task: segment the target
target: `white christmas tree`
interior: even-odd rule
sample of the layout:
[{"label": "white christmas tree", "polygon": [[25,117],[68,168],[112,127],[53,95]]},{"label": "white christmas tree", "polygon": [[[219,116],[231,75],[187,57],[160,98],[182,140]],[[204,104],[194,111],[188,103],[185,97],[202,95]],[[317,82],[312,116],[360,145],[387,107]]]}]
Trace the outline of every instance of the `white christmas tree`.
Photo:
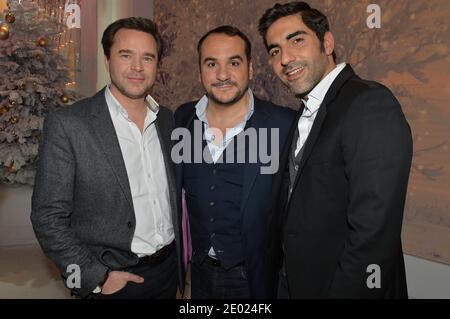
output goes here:
[{"label": "white christmas tree", "polygon": [[69,72],[64,59],[56,50],[56,46],[52,40],[60,31],[62,26],[39,9],[37,2],[30,0],[9,1],[8,8],[2,15],[4,19],[0,26],[0,183],[9,184],[33,184],[39,143],[41,139],[43,121],[46,114],[72,102],[79,97],[74,92],[67,90],[66,85],[69,80]]}]

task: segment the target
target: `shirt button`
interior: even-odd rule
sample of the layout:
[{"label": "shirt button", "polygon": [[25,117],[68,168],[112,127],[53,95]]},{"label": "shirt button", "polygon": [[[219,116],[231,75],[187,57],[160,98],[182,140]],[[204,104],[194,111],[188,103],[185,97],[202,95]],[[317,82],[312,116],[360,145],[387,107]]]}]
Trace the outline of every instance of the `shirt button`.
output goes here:
[{"label": "shirt button", "polygon": [[213,169],[213,174],[216,175],[217,174],[217,170],[215,169]]},{"label": "shirt button", "polygon": [[216,188],[215,184],[214,186],[213,184],[210,188],[211,191],[214,191]]},{"label": "shirt button", "polygon": [[211,207],[215,206],[215,202],[211,202],[209,203],[210,207]]},{"label": "shirt button", "polygon": [[295,165],[294,169],[297,171],[299,169],[299,165]]},{"label": "shirt button", "polygon": [[215,233],[213,233],[209,236],[212,238],[215,237]]},{"label": "shirt button", "polygon": [[127,226],[129,226],[127,227],[131,229],[133,226],[132,222],[128,222]]},{"label": "shirt button", "polygon": [[214,222],[214,218],[210,218],[210,222]]}]

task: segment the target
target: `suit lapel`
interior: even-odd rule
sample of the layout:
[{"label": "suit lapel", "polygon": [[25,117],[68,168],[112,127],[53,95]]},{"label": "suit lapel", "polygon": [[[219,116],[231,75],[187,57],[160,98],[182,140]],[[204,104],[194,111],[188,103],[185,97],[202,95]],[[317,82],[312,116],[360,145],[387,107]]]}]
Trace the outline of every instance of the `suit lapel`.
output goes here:
[{"label": "suit lapel", "polygon": [[297,184],[302,172],[306,162],[309,157],[317,139],[320,133],[321,128],[324,121],[326,117],[327,112],[327,108],[322,104],[319,109],[308,137],[305,146],[302,157],[300,162],[298,174],[297,175],[293,187],[295,188]]},{"label": "suit lapel", "polygon": [[[289,174],[288,166],[289,164],[289,159],[291,155],[292,149],[296,142],[294,138],[298,129],[298,122],[303,112],[304,108],[304,104],[300,102],[300,107],[291,128],[290,128],[284,148],[282,151],[279,166],[279,171],[275,176],[274,185],[273,189],[277,190],[281,190],[281,184],[285,178],[285,174]],[[276,198],[279,198],[279,194],[278,194]]]},{"label": "suit lapel", "polygon": [[326,118],[327,113],[329,108],[336,97],[338,93],[344,84],[349,78],[355,74],[352,68],[348,64],[336,78],[330,87],[321,104],[306,142],[304,152],[300,161],[299,170],[294,183],[293,188],[295,189],[302,173],[305,165],[309,158],[317,140],[320,134],[322,126]]},{"label": "suit lapel", "polygon": [[[253,164],[249,164],[245,165],[244,172],[243,191],[242,195],[242,199],[241,212],[245,212],[245,208],[249,197],[257,176],[260,173],[261,163],[258,158],[257,163]],[[268,113],[258,108],[259,101],[255,97],[255,103],[254,112],[246,127],[247,128],[251,127],[257,130],[258,142],[259,145],[259,138],[260,138],[258,130],[262,127],[265,127],[265,122],[270,116]],[[248,154],[249,150],[247,147],[246,151]],[[259,151],[259,146],[257,147],[258,151]],[[268,139],[270,136],[268,133]]]},{"label": "suit lapel", "polygon": [[172,220],[174,224],[174,229],[178,229],[178,226],[180,222],[178,212],[177,214],[178,205],[176,196],[177,196],[176,180],[175,178],[174,171],[175,167],[171,159],[171,151],[172,147],[171,138],[171,129],[166,129],[174,126],[170,123],[172,118],[167,118],[164,113],[160,109],[160,111],[155,122],[155,125],[163,156],[167,174],[167,178],[169,190],[170,201],[172,213]]},{"label": "suit lapel", "polygon": [[194,112],[190,114],[190,117],[189,115],[186,121],[186,125],[183,125],[184,127],[189,129],[191,126],[194,120],[198,120],[198,119],[195,108],[194,107]]},{"label": "suit lapel", "polygon": [[99,145],[105,155],[107,162],[110,166],[131,208],[133,209],[132,198],[126,168],[116,133],[108,108],[105,97],[105,88],[98,93],[94,97],[91,121],[91,126],[99,141]]},{"label": "suit lapel", "polygon": [[171,130],[164,129],[160,129],[166,126],[165,123],[161,123],[165,120],[160,117],[164,116],[160,113],[159,113],[155,122],[155,124],[157,131],[158,136],[161,146],[163,152],[164,158],[166,165],[168,164],[172,165],[171,159],[167,157],[169,156],[171,152]]}]

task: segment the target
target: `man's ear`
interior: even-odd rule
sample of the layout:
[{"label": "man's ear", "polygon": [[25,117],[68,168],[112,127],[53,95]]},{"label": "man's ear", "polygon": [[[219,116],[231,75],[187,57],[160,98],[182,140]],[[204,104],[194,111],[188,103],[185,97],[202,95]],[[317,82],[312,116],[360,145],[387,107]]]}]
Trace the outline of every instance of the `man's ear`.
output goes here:
[{"label": "man's ear", "polygon": [[324,42],[323,44],[325,52],[328,56],[331,56],[334,51],[335,47],[334,37],[332,33],[328,31],[328,32],[325,33],[324,38]]},{"label": "man's ear", "polygon": [[253,80],[254,74],[254,69],[252,61],[250,61],[249,66],[249,80]]},{"label": "man's ear", "polygon": [[105,63],[105,67],[108,73],[109,73],[110,69],[109,71],[109,62],[110,62],[108,58],[108,57],[105,56],[104,63]]},{"label": "man's ear", "polygon": [[198,79],[200,83],[202,83],[201,76],[201,67],[202,69],[201,55],[199,56],[198,65]]}]

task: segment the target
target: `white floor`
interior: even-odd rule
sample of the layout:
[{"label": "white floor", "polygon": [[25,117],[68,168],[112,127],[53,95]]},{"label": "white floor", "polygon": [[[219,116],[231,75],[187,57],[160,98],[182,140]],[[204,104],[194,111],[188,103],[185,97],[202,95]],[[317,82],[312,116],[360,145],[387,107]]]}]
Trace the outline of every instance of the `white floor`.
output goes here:
[{"label": "white floor", "polygon": [[[32,245],[3,247],[0,246],[0,299],[70,299],[69,292],[64,286],[56,268],[43,254],[40,248],[36,243]],[[405,256],[406,268],[409,294],[411,298],[427,299],[429,298],[450,299],[450,266],[438,264],[410,256]],[[186,298],[190,297],[189,273],[188,275],[186,289]]]},{"label": "white floor", "polygon": [[[45,256],[38,245],[34,245],[5,247],[0,247],[0,299],[71,299],[69,291],[65,288],[57,269]],[[185,297],[189,298],[190,294],[189,278],[187,280]]]},{"label": "white floor", "polygon": [[412,256],[405,255],[405,261],[408,290],[410,298],[417,299],[450,299],[450,266],[426,260]]},{"label": "white floor", "polygon": [[39,246],[35,245],[27,245],[29,246],[0,247],[0,299],[66,299],[70,298],[68,291],[64,286],[55,266],[52,265],[43,254]]}]

